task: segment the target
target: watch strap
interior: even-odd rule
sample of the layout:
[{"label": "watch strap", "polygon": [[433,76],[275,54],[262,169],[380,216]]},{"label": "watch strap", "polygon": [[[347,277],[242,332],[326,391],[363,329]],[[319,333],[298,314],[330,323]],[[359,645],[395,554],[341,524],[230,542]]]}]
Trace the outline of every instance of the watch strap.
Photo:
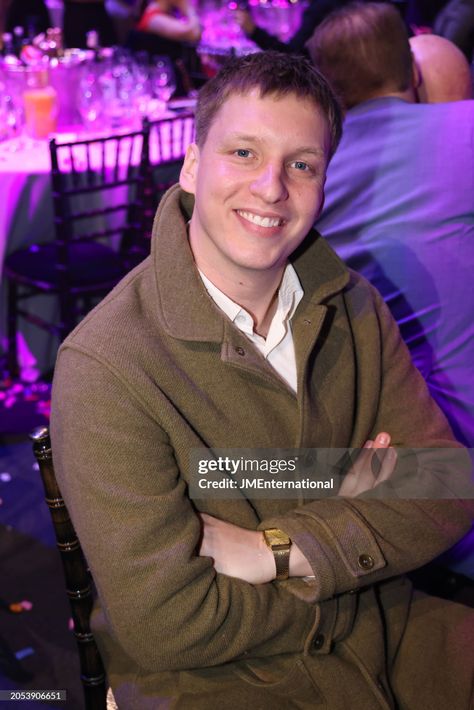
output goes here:
[{"label": "watch strap", "polygon": [[276,571],[276,580],[281,581],[289,578],[289,561],[291,545],[291,540],[283,531],[274,528],[263,531],[265,541],[267,545],[272,551],[274,556]]}]

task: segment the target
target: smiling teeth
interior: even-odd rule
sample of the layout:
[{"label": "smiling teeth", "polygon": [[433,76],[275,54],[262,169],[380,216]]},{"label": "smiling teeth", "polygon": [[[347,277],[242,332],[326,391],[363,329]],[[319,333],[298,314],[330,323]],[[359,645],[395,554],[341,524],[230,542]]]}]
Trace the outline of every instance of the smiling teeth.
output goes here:
[{"label": "smiling teeth", "polygon": [[237,210],[238,214],[246,220],[259,226],[268,228],[273,227],[280,226],[283,220],[279,218],[271,217],[262,217],[247,211]]}]

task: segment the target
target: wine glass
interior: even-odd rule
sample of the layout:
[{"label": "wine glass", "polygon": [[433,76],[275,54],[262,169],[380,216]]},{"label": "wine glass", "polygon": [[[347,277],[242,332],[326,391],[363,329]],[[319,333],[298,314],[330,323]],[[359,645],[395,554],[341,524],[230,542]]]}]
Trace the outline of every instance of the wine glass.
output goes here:
[{"label": "wine glass", "polygon": [[141,119],[149,114],[150,108],[150,104],[152,97],[152,90],[150,82],[150,67],[147,53],[136,53],[132,66],[132,70],[134,81],[133,102],[135,110]]},{"label": "wine glass", "polygon": [[153,93],[158,99],[166,104],[173,94],[176,89],[176,79],[172,63],[168,57],[155,57],[152,64],[150,75],[151,84]]},{"label": "wine glass", "polygon": [[24,81],[24,67],[20,67],[14,66],[5,68],[0,77],[0,140],[7,141],[9,150],[14,152],[18,150],[23,146],[25,121],[24,111],[23,94],[25,86]]},{"label": "wine glass", "polygon": [[89,75],[80,80],[80,89],[78,97],[77,106],[84,125],[88,129],[98,125],[102,117],[104,102],[101,90],[99,85],[95,78]]}]

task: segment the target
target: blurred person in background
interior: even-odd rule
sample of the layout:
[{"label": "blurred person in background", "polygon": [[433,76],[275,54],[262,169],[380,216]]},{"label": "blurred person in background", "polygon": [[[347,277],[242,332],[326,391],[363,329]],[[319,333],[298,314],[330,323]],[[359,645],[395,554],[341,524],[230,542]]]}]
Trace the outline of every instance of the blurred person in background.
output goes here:
[{"label": "blurred person in background", "polygon": [[415,35],[422,33],[434,33],[450,40],[460,48],[469,62],[472,62],[474,46],[474,0],[408,0],[405,14],[407,23]]},{"label": "blurred person in background", "polygon": [[136,24],[141,14],[144,3],[144,0],[105,0],[105,4],[107,12],[113,21],[118,43],[122,45],[126,43],[128,36],[130,32]]},{"label": "blurred person in background", "polygon": [[[328,168],[324,209],[316,227],[348,265],[366,277],[380,291],[399,326],[413,360],[427,382],[431,395],[446,415],[459,442],[474,448],[474,293],[471,283],[474,266],[474,101],[416,104],[416,91],[420,79],[404,26],[395,10],[384,3],[354,3],[332,14],[318,27],[307,46],[313,63],[328,77],[346,109],[343,138]],[[474,579],[474,531],[470,545],[463,544],[463,556],[453,552],[448,566]]]},{"label": "blurred person in background", "polygon": [[328,169],[325,206],[317,226],[345,261],[368,278],[382,294],[398,323],[415,363],[427,381],[431,393],[448,418],[458,439],[468,446],[474,447],[474,327],[472,320],[474,293],[471,287],[471,274],[474,267],[474,101],[416,104],[417,68],[414,63],[406,30],[394,9],[383,3],[354,3],[328,17],[316,30],[308,45],[312,60],[329,79],[345,107],[344,136]]},{"label": "blurred person in background", "polygon": [[198,17],[192,4],[189,0],[157,0],[148,3],[136,27],[138,31],[151,34],[159,37],[178,42],[198,42],[202,33]]},{"label": "blurred person in background", "polygon": [[284,42],[279,39],[262,28],[256,25],[249,11],[243,8],[236,11],[235,16],[237,22],[248,38],[250,39],[262,49],[272,49],[288,53],[288,52],[305,53],[305,43],[311,36],[316,26],[318,26],[327,15],[337,8],[346,4],[350,0],[311,0],[302,15],[301,24],[298,30],[288,42]]},{"label": "blurred person in background", "polygon": [[195,46],[201,37],[201,28],[198,17],[190,0],[159,0],[159,2],[148,2],[135,28],[130,31],[126,43],[128,48],[135,52],[146,53],[151,61],[160,56],[166,56],[172,62],[176,79],[176,95],[180,96],[189,93],[193,87],[189,74],[189,66],[198,65],[199,61]]},{"label": "blurred person in background", "polygon": [[469,64],[466,58],[459,48],[452,42],[443,37],[432,34],[420,34],[410,38],[410,45],[418,72],[418,79],[416,87],[416,96],[419,102],[426,103],[435,103],[468,100],[473,98],[472,76]]},{"label": "blurred person in background", "polygon": [[176,95],[185,95],[193,88],[189,73],[191,66],[198,66],[200,62],[195,47],[201,36],[201,28],[197,14],[190,0],[161,0],[149,2],[146,6],[136,26],[129,34],[126,45],[134,52],[146,52],[153,62],[153,57],[165,55],[172,61],[177,81]]},{"label": "blurred person in background", "polygon": [[108,14],[105,7],[105,0],[64,0],[64,43],[66,47],[70,47],[87,48],[87,33],[93,30],[98,32],[100,46],[110,46],[116,43],[116,37],[111,17]]},{"label": "blurred person in background", "polygon": [[[250,39],[263,49],[272,49],[287,53],[297,53],[306,54],[305,44],[317,26],[333,11],[348,4],[352,0],[310,0],[302,15],[300,27],[288,42],[284,42],[260,27],[256,25],[248,9],[238,9],[235,14],[237,22],[246,35]],[[392,0],[403,15],[404,9],[404,3]]]},{"label": "blurred person in background", "polygon": [[437,15],[433,25],[433,31],[455,43],[465,55],[468,61],[472,63],[474,48],[474,0],[451,0]]}]

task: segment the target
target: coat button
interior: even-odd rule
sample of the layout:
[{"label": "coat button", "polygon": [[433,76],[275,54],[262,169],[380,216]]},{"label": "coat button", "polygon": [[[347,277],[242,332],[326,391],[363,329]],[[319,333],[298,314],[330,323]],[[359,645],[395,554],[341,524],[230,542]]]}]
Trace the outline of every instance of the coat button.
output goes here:
[{"label": "coat button", "polygon": [[319,634],[314,637],[313,642],[313,648],[316,650],[320,650],[323,646],[325,641],[325,637],[323,634]]},{"label": "coat button", "polygon": [[245,356],[245,349],[239,346],[235,348],[236,353],[241,356]]},{"label": "coat button", "polygon": [[373,557],[368,554],[361,554],[358,559],[358,564],[361,569],[365,570],[369,570],[373,568],[375,563]]}]

